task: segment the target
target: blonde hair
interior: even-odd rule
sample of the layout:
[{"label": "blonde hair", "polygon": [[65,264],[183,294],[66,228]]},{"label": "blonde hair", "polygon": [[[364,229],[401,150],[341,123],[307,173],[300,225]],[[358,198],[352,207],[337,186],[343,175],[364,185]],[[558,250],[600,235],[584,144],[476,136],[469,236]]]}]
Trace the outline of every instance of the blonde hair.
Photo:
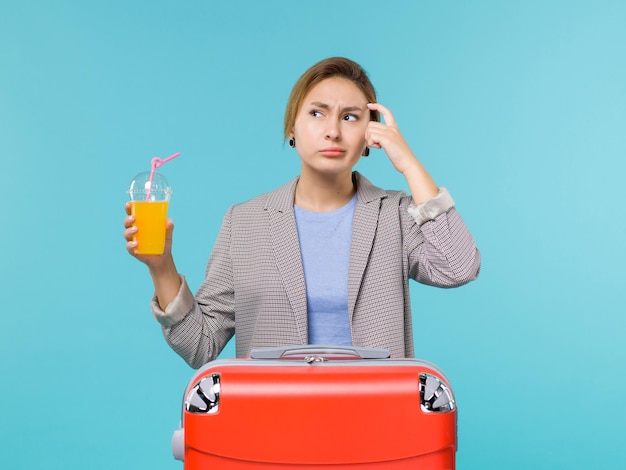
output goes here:
[{"label": "blonde hair", "polygon": [[[314,86],[324,80],[333,77],[343,78],[351,81],[361,90],[369,102],[376,102],[376,92],[367,74],[361,66],[355,62],[349,59],[341,57],[331,57],[323,60],[315,64],[302,74],[295,84],[292,90],[286,107],[284,119],[284,140],[288,138],[294,126],[297,114],[305,97]],[[379,121],[379,113],[370,109],[370,120],[375,121]]]}]

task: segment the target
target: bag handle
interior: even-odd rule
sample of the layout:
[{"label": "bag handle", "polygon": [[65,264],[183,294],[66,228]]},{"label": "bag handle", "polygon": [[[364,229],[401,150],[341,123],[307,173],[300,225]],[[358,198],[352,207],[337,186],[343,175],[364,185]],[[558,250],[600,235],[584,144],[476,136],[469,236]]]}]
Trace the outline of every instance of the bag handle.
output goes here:
[{"label": "bag handle", "polygon": [[304,360],[308,362],[322,362],[326,360],[355,359],[385,359],[390,357],[389,351],[385,349],[357,347],[350,346],[316,345],[301,345],[297,346],[286,346],[280,347],[258,348],[253,349],[250,353],[250,359],[287,359]]}]

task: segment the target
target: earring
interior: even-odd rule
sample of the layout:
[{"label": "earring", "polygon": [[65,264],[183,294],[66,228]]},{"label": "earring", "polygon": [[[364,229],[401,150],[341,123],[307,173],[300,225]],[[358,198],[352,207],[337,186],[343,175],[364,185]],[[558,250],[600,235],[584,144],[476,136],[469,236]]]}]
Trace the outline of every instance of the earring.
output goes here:
[{"label": "earring", "polygon": [[369,156],[370,151],[369,147],[365,147],[364,152],[363,150],[362,156],[367,157]]},{"label": "earring", "polygon": [[291,148],[295,148],[296,144],[295,137],[291,137],[288,142],[288,144]]}]

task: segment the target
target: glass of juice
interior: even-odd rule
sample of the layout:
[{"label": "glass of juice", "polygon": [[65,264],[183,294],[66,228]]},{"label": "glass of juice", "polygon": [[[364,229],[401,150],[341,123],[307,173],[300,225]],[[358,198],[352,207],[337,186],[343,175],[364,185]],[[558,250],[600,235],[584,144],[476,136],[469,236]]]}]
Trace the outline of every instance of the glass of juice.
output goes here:
[{"label": "glass of juice", "polygon": [[155,172],[151,176],[151,172],[141,172],[131,182],[128,192],[131,203],[131,213],[135,218],[136,233],[132,241],[138,242],[134,253],[145,255],[156,255],[164,253],[167,215],[169,202],[172,192],[165,178],[162,174]]}]

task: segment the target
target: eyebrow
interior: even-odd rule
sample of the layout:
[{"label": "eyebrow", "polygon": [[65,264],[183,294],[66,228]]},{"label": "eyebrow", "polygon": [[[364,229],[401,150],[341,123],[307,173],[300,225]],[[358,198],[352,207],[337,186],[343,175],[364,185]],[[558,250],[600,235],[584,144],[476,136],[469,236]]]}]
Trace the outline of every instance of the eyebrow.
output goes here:
[{"label": "eyebrow", "polygon": [[[340,111],[345,112],[350,112],[359,111],[364,112],[364,109],[360,107],[356,106],[347,106],[349,107],[345,107]],[[313,106],[318,107],[324,109],[329,109],[330,107],[328,104],[320,102],[311,102],[310,104]]]}]

